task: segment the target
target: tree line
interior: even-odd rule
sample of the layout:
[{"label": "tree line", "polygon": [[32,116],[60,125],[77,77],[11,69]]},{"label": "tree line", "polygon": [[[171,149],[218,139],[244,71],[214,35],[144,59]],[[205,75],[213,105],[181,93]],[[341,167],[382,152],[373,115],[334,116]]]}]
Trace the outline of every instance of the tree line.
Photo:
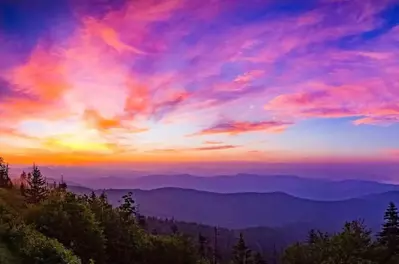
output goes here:
[{"label": "tree line", "polygon": [[[228,259],[222,257],[219,250],[216,227],[213,243],[209,244],[210,239],[201,234],[195,237],[182,233],[172,220],[169,234],[158,233],[156,229],[147,228],[151,219],[140,214],[131,192],[122,197],[120,205],[115,207],[110,204],[105,193],[97,194],[93,192],[89,195],[77,195],[68,191],[67,185],[63,182],[51,184],[47,183],[38,166],[34,165],[31,172],[21,174],[19,184],[13,184],[9,176],[9,165],[0,157],[0,247],[4,244],[14,253],[20,263],[47,264],[69,263],[74,264],[202,264],[266,264],[268,257],[249,248],[242,233],[240,234],[232,248]],[[279,259],[274,259],[272,264],[390,264],[399,263],[399,219],[397,207],[391,202],[384,216],[384,224],[376,237],[360,220],[346,223],[340,233],[330,234],[315,230],[310,231],[307,241],[295,244],[287,248]]]},{"label": "tree line", "polygon": [[242,236],[238,239],[237,244],[232,250],[234,257],[230,260],[223,261],[216,256],[217,249],[211,257],[207,254],[202,244],[194,238],[180,232],[176,226],[170,234],[160,234],[146,229],[146,218],[139,213],[131,191],[122,197],[120,205],[115,207],[109,203],[105,192],[99,195],[93,192],[89,195],[77,195],[68,191],[67,186],[64,182],[51,184],[47,183],[38,166],[33,165],[31,172],[21,174],[19,184],[13,184],[9,176],[8,165],[1,158],[0,169],[0,241],[6,242],[11,251],[16,253],[23,263],[44,263],[49,264],[68,263],[97,264],[160,264],[164,263],[185,264],[217,264],[221,263],[244,264],[259,264],[264,263],[261,255],[250,251],[246,245]]}]

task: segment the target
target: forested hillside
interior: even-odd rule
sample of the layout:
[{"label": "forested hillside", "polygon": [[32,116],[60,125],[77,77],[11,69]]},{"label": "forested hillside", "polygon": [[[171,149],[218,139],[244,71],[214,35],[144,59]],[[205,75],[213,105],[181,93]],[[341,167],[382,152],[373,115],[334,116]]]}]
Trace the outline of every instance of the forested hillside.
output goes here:
[{"label": "forested hillside", "polygon": [[[8,174],[8,166],[1,158],[0,168],[0,263],[9,264],[19,263],[24,264],[129,264],[251,264],[273,263],[292,264],[367,264],[399,263],[399,217],[395,205],[391,203],[385,214],[385,224],[375,238],[371,232],[360,222],[349,222],[343,227],[342,231],[334,234],[327,234],[316,231],[311,231],[306,242],[291,245],[283,253],[276,249],[271,257],[261,250],[257,251],[255,246],[248,247],[246,234],[238,232],[232,236],[230,232],[224,229],[214,229],[204,226],[197,235],[194,230],[198,230],[195,224],[181,223],[170,220],[162,220],[141,216],[131,192],[124,195],[119,206],[112,206],[108,201],[106,194],[77,195],[68,191],[65,182],[48,185],[38,166],[33,166],[32,171],[22,174],[18,185],[12,183]],[[230,248],[226,247],[225,238],[229,238]]]}]

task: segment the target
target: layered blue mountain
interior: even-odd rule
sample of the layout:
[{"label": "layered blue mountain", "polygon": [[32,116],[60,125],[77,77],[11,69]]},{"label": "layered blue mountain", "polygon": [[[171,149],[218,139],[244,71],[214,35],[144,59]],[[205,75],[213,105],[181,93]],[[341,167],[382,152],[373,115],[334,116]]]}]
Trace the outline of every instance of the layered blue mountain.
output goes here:
[{"label": "layered blue mountain", "polygon": [[[237,193],[225,194],[177,188],[163,188],[154,190],[124,189],[109,189],[105,191],[110,201],[114,204],[118,204],[122,196],[131,190],[139,206],[139,210],[141,214],[163,218],[175,219],[180,221],[191,222],[234,229],[265,226],[277,228],[298,227],[305,229],[316,228],[327,231],[335,231],[342,227],[346,221],[357,220],[364,220],[367,225],[374,230],[378,230],[383,220],[384,212],[390,201],[399,204],[399,192],[390,192],[370,195],[338,201],[318,201],[295,197],[281,192],[267,193]],[[76,193],[88,193],[92,190],[81,187],[70,187]],[[102,191],[96,190],[99,195]]]},{"label": "layered blue mountain", "polygon": [[147,190],[169,187],[219,193],[231,193],[254,192],[260,193],[281,192],[297,197],[315,200],[330,201],[348,199],[366,195],[394,191],[399,191],[398,185],[370,181],[354,180],[348,180],[336,181],[321,179],[313,179],[287,175],[267,175],[239,174],[231,176],[219,176],[203,177],[186,174],[178,175],[151,175],[140,177],[112,176],[83,180],[73,180],[81,185],[96,189],[106,189],[111,188],[116,189],[127,188]]}]

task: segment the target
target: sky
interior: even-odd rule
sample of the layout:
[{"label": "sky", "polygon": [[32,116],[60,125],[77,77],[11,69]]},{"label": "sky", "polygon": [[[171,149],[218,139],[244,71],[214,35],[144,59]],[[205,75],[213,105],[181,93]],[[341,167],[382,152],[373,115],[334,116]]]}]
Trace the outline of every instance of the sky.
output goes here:
[{"label": "sky", "polygon": [[232,161],[277,162],[399,162],[399,0],[393,0],[145,0],[126,1],[122,0],[64,0],[6,1],[0,2],[0,153],[9,163],[75,164],[149,162],[228,162]]}]

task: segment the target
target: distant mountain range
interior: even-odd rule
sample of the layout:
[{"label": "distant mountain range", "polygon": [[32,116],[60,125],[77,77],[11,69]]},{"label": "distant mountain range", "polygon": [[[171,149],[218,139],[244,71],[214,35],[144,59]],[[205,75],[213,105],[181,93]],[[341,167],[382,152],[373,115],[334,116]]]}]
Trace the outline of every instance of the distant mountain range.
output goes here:
[{"label": "distant mountain range", "polygon": [[[360,180],[326,180],[329,179],[338,179],[354,177],[355,179],[360,177],[356,171],[349,171],[345,174],[332,174],[328,169],[325,173],[330,176],[324,178],[323,174],[317,177],[314,176],[310,178],[303,177],[299,177],[294,174],[272,174],[268,173],[224,175],[204,176],[195,176],[192,174],[163,173],[153,174],[147,171],[141,171],[122,168],[70,167],[40,167],[43,174],[50,182],[61,180],[61,174],[68,185],[81,186],[85,186],[94,189],[137,189],[148,190],[169,187],[198,190],[219,193],[230,193],[253,192],[265,193],[270,192],[283,192],[298,197],[316,200],[331,201],[348,199],[366,195],[394,191],[399,191],[399,185],[389,184],[372,181]],[[11,168],[11,175],[17,179],[23,170],[28,171],[32,168]]]},{"label": "distant mountain range", "polygon": [[[163,189],[147,190],[111,189],[105,190],[111,203],[117,204],[121,197],[129,191],[133,192],[141,213],[145,215],[178,220],[188,222],[194,222],[214,226],[219,226],[234,229],[263,226],[274,227],[300,226],[307,229],[318,228],[328,231],[333,231],[342,227],[345,222],[358,219],[364,219],[366,224],[373,229],[378,229],[382,222],[384,212],[390,201],[399,204],[399,192],[390,192],[365,196],[357,198],[339,201],[317,201],[295,197],[281,192],[269,193],[244,193],[224,194],[176,188],[161,188]],[[88,193],[92,190],[82,187],[70,187],[75,193]]]},{"label": "distant mountain range", "polygon": [[336,181],[320,179],[312,179],[286,175],[265,175],[239,174],[231,176],[220,176],[202,177],[185,174],[179,175],[152,175],[141,177],[101,177],[94,179],[75,179],[73,185],[77,184],[95,189],[136,189],[149,190],[169,187],[221,193],[231,193],[254,192],[260,193],[279,192],[283,192],[296,197],[325,201],[341,200],[359,197],[366,195],[394,191],[399,191],[398,185],[380,183],[371,181],[351,180]]}]

